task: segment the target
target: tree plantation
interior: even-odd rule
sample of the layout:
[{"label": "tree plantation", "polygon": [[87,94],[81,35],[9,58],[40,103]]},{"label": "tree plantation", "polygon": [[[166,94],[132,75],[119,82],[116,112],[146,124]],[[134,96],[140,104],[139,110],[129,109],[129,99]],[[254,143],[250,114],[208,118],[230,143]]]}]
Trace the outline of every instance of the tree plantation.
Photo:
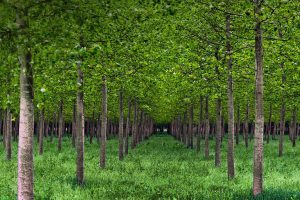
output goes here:
[{"label": "tree plantation", "polygon": [[17,199],[22,200],[43,199],[237,199],[300,199],[300,150],[298,144],[300,136],[300,0],[62,0],[0,0],[0,142],[0,200]]}]

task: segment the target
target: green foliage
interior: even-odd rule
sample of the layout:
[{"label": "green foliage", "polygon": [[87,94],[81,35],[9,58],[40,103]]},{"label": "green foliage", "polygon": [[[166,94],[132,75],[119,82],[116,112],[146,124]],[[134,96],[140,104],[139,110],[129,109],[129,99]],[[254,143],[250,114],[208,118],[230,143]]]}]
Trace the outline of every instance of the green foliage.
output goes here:
[{"label": "green foliage", "polygon": [[[210,110],[214,110],[214,99],[221,98],[222,104],[226,106],[227,68],[225,22],[225,17],[228,13],[232,15],[232,24],[233,68],[234,96],[235,102],[239,102],[243,120],[247,103],[250,103],[250,120],[254,120],[254,80],[255,76],[254,57],[253,6],[250,1],[239,0],[235,1],[212,0],[197,1],[193,0],[183,1],[138,1],[134,0],[124,1],[98,1],[94,0],[84,3],[80,0],[58,1],[23,1],[22,8],[28,8],[30,25],[27,30],[28,38],[21,37],[15,26],[15,7],[16,1],[4,1],[0,3],[0,92],[1,108],[5,108],[9,102],[17,114],[19,110],[18,84],[17,44],[24,42],[30,46],[33,55],[35,102],[36,107],[43,105],[47,112],[46,118],[51,118],[53,112],[57,112],[59,101],[64,100],[64,116],[66,120],[71,120],[73,106],[76,94],[76,63],[81,61],[84,75],[85,116],[92,117],[94,112],[99,113],[101,96],[100,90],[102,74],[107,76],[109,94],[108,99],[109,118],[118,119],[118,91],[123,88],[127,100],[136,98],[140,106],[158,123],[165,123],[184,113],[190,104],[197,106],[200,96],[210,95]],[[274,111],[273,120],[278,122],[281,97],[285,95],[290,101],[286,102],[288,110],[299,106],[299,43],[300,19],[298,14],[299,1],[268,1],[264,3],[262,16],[264,33],[264,61],[265,81],[264,88],[265,110],[268,111],[269,103],[272,102]],[[288,79],[283,84],[281,79],[283,72]],[[223,114],[226,120],[227,109],[223,106]],[[213,121],[215,118],[215,112],[210,112]],[[284,70],[279,67],[283,62]],[[278,37],[280,31],[283,37]],[[12,78],[7,83],[7,77]],[[46,91],[41,93],[43,87]]]}]

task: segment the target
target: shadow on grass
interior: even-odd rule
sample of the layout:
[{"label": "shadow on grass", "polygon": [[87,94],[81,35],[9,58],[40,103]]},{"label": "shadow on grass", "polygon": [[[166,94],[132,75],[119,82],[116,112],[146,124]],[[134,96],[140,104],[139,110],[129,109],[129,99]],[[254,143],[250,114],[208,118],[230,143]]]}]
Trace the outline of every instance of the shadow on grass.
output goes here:
[{"label": "shadow on grass", "polygon": [[234,194],[234,198],[232,199],[239,200],[285,200],[300,199],[300,192],[296,191],[290,191],[278,189],[269,189],[267,190],[266,190],[260,195],[254,198],[251,191],[250,190],[248,194]]}]

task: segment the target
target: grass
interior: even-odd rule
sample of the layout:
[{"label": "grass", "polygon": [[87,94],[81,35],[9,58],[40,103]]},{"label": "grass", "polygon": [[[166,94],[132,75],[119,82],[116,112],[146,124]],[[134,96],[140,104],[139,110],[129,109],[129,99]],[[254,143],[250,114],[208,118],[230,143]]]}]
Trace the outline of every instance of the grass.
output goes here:
[{"label": "grass", "polygon": [[[141,144],[126,157],[122,162],[118,161],[118,144],[116,139],[108,140],[107,151],[107,169],[99,169],[99,147],[95,142],[91,145],[86,142],[85,149],[85,184],[81,187],[77,187],[75,179],[75,161],[76,153],[72,147],[70,138],[63,138],[63,148],[61,153],[57,153],[56,146],[56,139],[53,144],[48,141],[45,142],[45,152],[43,156],[37,155],[37,143],[35,147],[34,170],[35,188],[35,199],[81,200],[86,199],[181,199],[251,199],[253,143],[247,150],[243,143],[235,146],[236,179],[227,181],[226,156],[226,141],[223,141],[222,152],[222,163],[220,168],[214,168],[214,141],[210,140],[210,159],[205,161],[203,148],[199,155],[193,150],[188,149],[176,141],[171,136],[163,135],[156,135]],[[292,148],[286,137],[284,156],[280,158],[277,156],[278,140],[264,145],[264,194],[256,199],[300,199],[300,147]],[[13,143],[13,161],[6,161],[3,145],[0,145],[0,200],[16,199],[17,187],[17,143]]]}]

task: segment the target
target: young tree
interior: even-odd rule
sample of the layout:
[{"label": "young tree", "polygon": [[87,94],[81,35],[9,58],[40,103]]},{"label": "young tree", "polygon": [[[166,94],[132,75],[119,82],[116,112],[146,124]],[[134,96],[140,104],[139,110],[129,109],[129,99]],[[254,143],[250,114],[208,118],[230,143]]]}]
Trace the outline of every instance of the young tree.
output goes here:
[{"label": "young tree", "polygon": [[120,112],[119,121],[119,160],[123,160],[124,152],[123,145],[124,147],[123,134],[123,125],[124,127],[123,123],[124,119],[123,121],[123,90],[121,87],[119,94],[119,108]]},{"label": "young tree", "polygon": [[226,45],[228,60],[228,89],[227,93],[228,97],[228,151],[227,158],[228,174],[228,178],[230,179],[234,178],[235,174],[234,159],[234,132],[235,134],[234,127],[234,109],[233,94],[233,90],[232,69],[232,55],[231,36],[231,16],[228,14],[226,17],[226,38],[227,40]]},{"label": "young tree", "polygon": [[[18,47],[18,55],[20,66],[20,117],[19,134],[18,157],[18,200],[29,200],[34,198],[33,187],[33,140],[34,124],[33,85],[33,72],[31,62],[31,57],[30,46],[23,40]],[[19,3],[16,9],[16,22],[20,33],[24,40],[27,40],[28,33],[27,31],[29,22],[28,21],[28,8],[21,7]]]},{"label": "young tree", "polygon": [[255,83],[256,87],[255,92],[255,119],[254,154],[253,177],[253,196],[257,196],[262,193],[263,187],[263,143],[264,123],[263,100],[263,54],[262,31],[262,27],[261,29],[262,22],[261,18],[262,14],[262,7],[264,0],[254,0],[255,24],[255,68],[256,76]]},{"label": "young tree", "polygon": [[82,185],[84,181],[84,126],[84,108],[83,97],[84,99],[83,90],[83,73],[81,68],[82,62],[83,61],[79,61],[77,64],[77,83],[78,87],[77,92],[77,113],[76,111],[77,116],[76,125],[77,125],[76,136],[77,140],[76,144],[77,154],[77,184]]},{"label": "young tree", "polygon": [[106,76],[102,76],[102,113],[101,117],[102,117],[101,123],[102,121],[101,128],[101,141],[100,158],[100,166],[101,168],[105,168],[106,154],[106,140],[107,122],[107,89],[106,80]]}]

